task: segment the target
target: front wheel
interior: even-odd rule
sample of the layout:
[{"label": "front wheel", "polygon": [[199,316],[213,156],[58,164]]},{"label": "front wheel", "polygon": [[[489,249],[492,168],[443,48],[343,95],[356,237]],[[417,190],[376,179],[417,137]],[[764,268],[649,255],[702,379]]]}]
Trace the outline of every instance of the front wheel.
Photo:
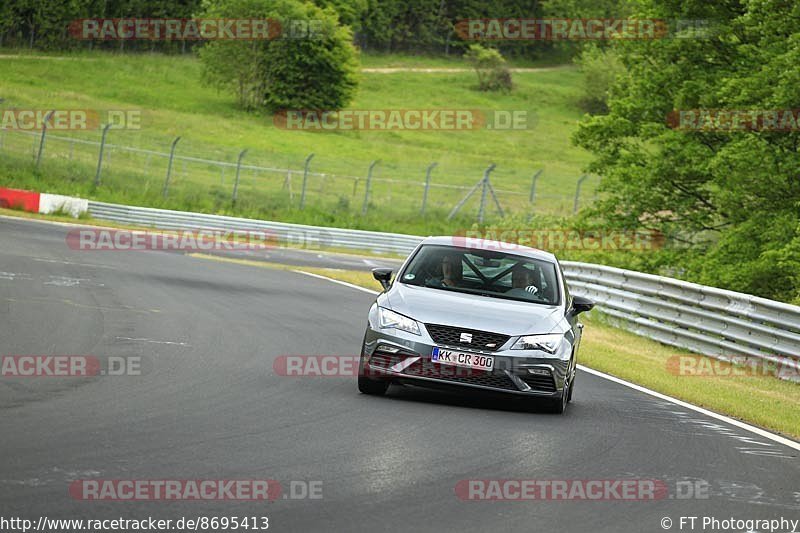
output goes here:
[{"label": "front wheel", "polygon": [[389,379],[372,379],[364,375],[366,371],[365,368],[366,364],[363,353],[363,349],[360,357],[358,381],[358,388],[361,393],[371,395],[384,395],[389,387]]},{"label": "front wheel", "polygon": [[565,382],[564,388],[560,397],[549,400],[549,412],[556,414],[561,414],[565,412],[568,403],[571,401],[574,382],[574,373],[572,377]]},{"label": "front wheel", "polygon": [[568,395],[567,396],[567,401],[568,403],[572,401],[573,392],[575,384],[576,372],[574,369],[572,378],[570,382]]},{"label": "front wheel", "polygon": [[555,414],[562,414],[565,412],[568,401],[568,392],[565,391],[560,398],[553,399],[549,400],[548,408],[548,412]]}]

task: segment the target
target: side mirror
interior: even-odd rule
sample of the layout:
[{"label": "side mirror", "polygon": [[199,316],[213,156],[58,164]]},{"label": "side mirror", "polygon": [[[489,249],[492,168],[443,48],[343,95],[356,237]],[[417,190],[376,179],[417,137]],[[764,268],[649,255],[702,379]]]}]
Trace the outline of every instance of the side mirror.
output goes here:
[{"label": "side mirror", "polygon": [[388,290],[391,284],[391,277],[394,271],[390,268],[372,268],[373,277],[383,286],[384,290]]},{"label": "side mirror", "polygon": [[585,312],[590,311],[595,305],[593,301],[587,298],[580,296],[574,296],[572,303],[572,310],[575,315]]}]

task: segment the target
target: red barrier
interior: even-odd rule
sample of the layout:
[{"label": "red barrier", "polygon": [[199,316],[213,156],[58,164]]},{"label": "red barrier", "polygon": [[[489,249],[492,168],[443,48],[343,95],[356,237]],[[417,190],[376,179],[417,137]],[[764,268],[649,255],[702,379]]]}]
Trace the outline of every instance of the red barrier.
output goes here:
[{"label": "red barrier", "polygon": [[0,188],[0,207],[5,208],[21,209],[25,211],[37,213],[39,212],[40,193],[14,189]]}]

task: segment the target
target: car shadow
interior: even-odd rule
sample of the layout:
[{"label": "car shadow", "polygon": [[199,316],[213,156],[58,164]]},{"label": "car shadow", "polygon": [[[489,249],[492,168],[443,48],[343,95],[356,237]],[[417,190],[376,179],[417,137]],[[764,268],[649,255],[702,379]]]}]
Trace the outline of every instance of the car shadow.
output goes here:
[{"label": "car shadow", "polygon": [[[408,384],[393,383],[387,392],[386,399],[393,400],[420,403],[428,403],[463,408],[539,414],[551,416],[562,416],[553,414],[550,410],[546,399],[532,398],[525,398],[513,395],[505,395],[476,389],[462,390],[451,390],[447,388],[432,388],[420,387]],[[572,405],[567,409],[568,413]]]}]

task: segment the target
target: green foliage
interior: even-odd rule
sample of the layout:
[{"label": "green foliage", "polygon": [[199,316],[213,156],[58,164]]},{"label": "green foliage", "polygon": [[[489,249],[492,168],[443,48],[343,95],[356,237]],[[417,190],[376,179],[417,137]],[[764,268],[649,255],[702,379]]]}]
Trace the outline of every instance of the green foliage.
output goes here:
[{"label": "green foliage", "polygon": [[246,109],[266,108],[271,111],[282,109],[339,109],[347,105],[354,95],[357,85],[357,62],[355,50],[351,44],[352,36],[349,29],[339,26],[334,12],[292,0],[216,0],[205,4],[204,17],[237,18],[257,18],[279,20],[284,31],[299,21],[304,21],[311,30],[309,36],[286,36],[278,39],[257,41],[216,41],[207,43],[199,52],[204,68],[203,81],[210,85],[235,94],[239,105]]},{"label": "green foliage", "polygon": [[511,90],[513,86],[511,74],[505,60],[497,49],[487,49],[480,45],[476,44],[470,46],[468,51],[464,57],[471,64],[475,70],[478,78],[478,89],[484,91],[507,91]]},{"label": "green foliage", "polygon": [[368,7],[368,0],[314,0],[313,3],[322,8],[329,8],[337,14],[341,24],[348,26],[354,31],[358,31],[361,26],[361,20]]},{"label": "green foliage", "polygon": [[800,4],[769,0],[744,0],[722,3],[669,0],[652,0],[644,16],[714,20],[713,33],[705,38],[674,38],[613,44],[629,75],[617,78],[608,102],[609,114],[585,119],[573,140],[596,155],[588,170],[602,175],[605,195],[595,212],[607,222],[628,227],[641,226],[656,228],[689,245],[683,260],[687,276],[715,285],[788,301],[798,299],[800,280],[796,274],[797,220],[800,209],[800,131],[684,131],[669,128],[667,117],[672,110],[709,109],[752,110],[794,109],[800,98],[800,72],[796,67],[800,58]]},{"label": "green foliage", "polygon": [[118,41],[84,41],[73,38],[68,32],[69,22],[83,18],[128,18],[132,17],[149,18],[167,17],[174,18],[191,18],[200,5],[200,0],[62,0],[58,1],[34,0],[3,0],[0,4],[0,46],[11,46],[51,50],[65,50],[83,48],[101,48],[105,49],[163,51],[182,50],[192,46],[192,42]]},{"label": "green foliage", "polygon": [[624,75],[625,71],[625,66],[620,60],[616,51],[612,48],[602,48],[598,46],[587,46],[575,61],[584,75],[583,84],[583,93],[579,101],[580,107],[590,114],[604,114],[608,112],[608,107],[607,103],[612,86],[617,76]]}]

